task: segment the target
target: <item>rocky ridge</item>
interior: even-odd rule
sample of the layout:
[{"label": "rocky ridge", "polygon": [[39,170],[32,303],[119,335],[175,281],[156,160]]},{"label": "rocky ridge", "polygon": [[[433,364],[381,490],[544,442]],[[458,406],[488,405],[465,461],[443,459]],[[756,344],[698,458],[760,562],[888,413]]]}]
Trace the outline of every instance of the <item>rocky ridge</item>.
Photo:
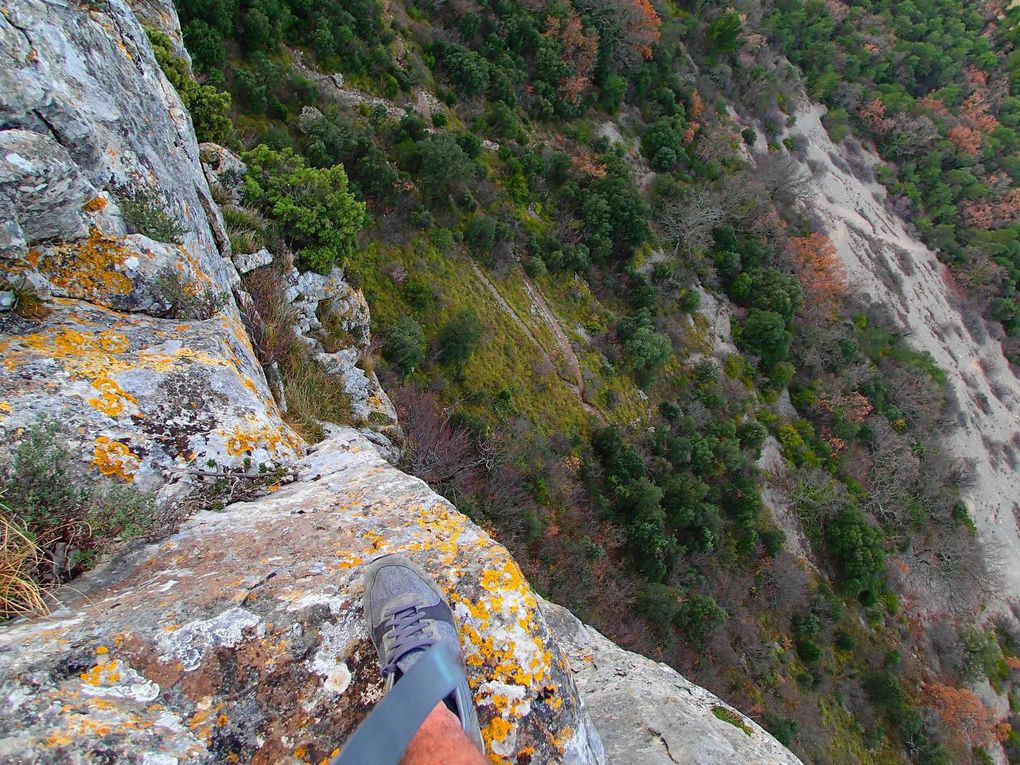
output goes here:
[{"label": "rocky ridge", "polygon": [[[359,608],[362,566],[378,553],[404,551],[433,574],[453,603],[492,762],[617,762],[797,762],[754,724],[664,666],[621,650],[535,595],[507,551],[422,482],[399,471],[382,458],[397,456],[372,430],[331,426],[328,439],[310,449],[289,427],[246,333],[238,270],[268,266],[274,253],[233,253],[203,168],[188,114],[157,65],[139,20],[122,0],[89,7],[53,0],[21,0],[0,10],[0,211],[0,275],[9,295],[30,288],[44,298],[42,309],[28,315],[0,312],[0,432],[9,447],[42,415],[59,421],[83,479],[102,477],[157,491],[163,507],[181,503],[206,473],[290,475],[255,499],[199,512],[171,537],[132,549],[55,594],[60,605],[52,614],[0,628],[0,760],[41,762],[91,761],[100,758],[149,763],[225,761],[318,762],[329,758],[381,694],[381,682]],[[373,376],[356,367],[353,359],[368,341],[365,300],[336,273],[323,277],[292,272],[290,285],[302,336],[359,394],[369,424],[393,428],[392,408]],[[315,347],[316,321],[325,301],[357,341],[349,354]],[[171,6],[149,1],[138,13],[181,40]],[[167,243],[139,233],[130,212],[141,204],[161,223]],[[205,302],[195,319],[169,315],[182,293]],[[204,170],[213,175],[233,160],[221,152]]]}]

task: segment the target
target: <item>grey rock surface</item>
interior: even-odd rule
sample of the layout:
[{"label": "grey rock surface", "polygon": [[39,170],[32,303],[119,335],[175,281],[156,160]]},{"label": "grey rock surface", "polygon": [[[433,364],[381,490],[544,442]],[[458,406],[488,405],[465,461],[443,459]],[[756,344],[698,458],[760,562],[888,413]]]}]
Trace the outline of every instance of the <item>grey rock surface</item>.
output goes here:
[{"label": "grey rock surface", "polygon": [[56,298],[43,318],[30,321],[9,313],[0,318],[0,397],[5,405],[0,416],[0,433],[5,436],[0,451],[40,418],[55,420],[74,443],[82,472],[92,472],[154,490],[200,479],[204,473],[232,471],[257,477],[260,469],[287,468],[304,448],[301,440],[281,419],[240,320],[225,312],[205,321],[186,322],[121,313],[83,302]]},{"label": "grey rock surface", "polygon": [[758,725],[703,688],[691,683],[672,668],[621,648],[559,606],[541,600],[541,609],[567,659],[581,698],[602,740],[608,765],[777,765],[801,765],[801,761]]},{"label": "grey rock surface", "polygon": [[[304,448],[300,438],[282,421],[229,291],[239,279],[222,246],[221,220],[202,171],[190,118],[157,64],[144,31],[123,0],[87,6],[56,0],[21,0],[0,10],[0,125],[0,210],[6,218],[0,233],[0,278],[31,289],[48,301],[33,318],[5,312],[0,320],[0,454],[12,447],[40,418],[58,421],[82,477],[102,475],[159,492],[162,502],[184,499],[184,490],[199,492],[206,472],[253,475],[260,469],[286,471]],[[123,201],[142,191],[149,194],[165,226],[181,230],[180,242],[159,242],[128,230]],[[206,295],[224,297],[213,306],[170,318],[184,302],[202,302]]]},{"label": "grey rock surface", "polygon": [[[36,204],[71,205],[73,192],[86,191],[88,185],[111,194],[154,193],[183,230],[182,246],[218,284],[230,282],[213,228],[221,225],[218,210],[203,177],[190,117],[156,62],[144,30],[124,0],[111,0],[91,7],[61,0],[23,0],[3,7],[0,17],[0,121],[9,130],[29,131],[50,139],[65,149],[82,180],[56,186],[47,185],[30,203],[0,190],[0,196],[12,203],[28,247],[34,242],[33,210]],[[58,160],[54,150],[47,161],[23,169],[27,175]],[[83,194],[81,206],[92,201]],[[4,187],[20,181],[12,177]],[[121,232],[104,230],[111,237]]]},{"label": "grey rock surface", "polygon": [[243,161],[232,151],[215,143],[205,142],[200,145],[200,157],[203,169],[210,187],[213,191],[223,195],[223,199],[227,204],[237,205],[241,203],[242,193],[241,183],[247,172],[247,168]]},{"label": "grey rock surface", "polygon": [[[333,269],[329,275],[293,270],[288,277],[288,297],[297,313],[295,331],[316,352],[316,356],[328,373],[340,377],[351,403],[352,415],[399,443],[402,439],[397,423],[397,412],[373,371],[367,371],[359,364],[363,354],[368,351],[371,341],[369,308],[362,293],[349,285],[340,269]],[[330,352],[323,346],[321,339],[324,335],[321,317],[325,317],[350,338],[351,346]]]},{"label": "grey rock surface", "polygon": [[581,706],[571,676],[540,611],[536,597],[508,552],[424,483],[389,466],[366,439],[352,428],[337,428],[300,463],[296,481],[256,501],[231,505],[221,512],[200,512],[173,537],[137,550],[90,573],[60,594],[64,606],[48,617],[13,624],[0,631],[0,761],[48,763],[111,761],[140,763],[163,762],[320,762],[333,754],[383,693],[382,679],[361,612],[363,569],[376,556],[397,551],[410,557],[434,577],[453,605],[490,762],[500,764],[531,762],[599,765],[603,760],[600,742]]},{"label": "grey rock surface", "polygon": [[246,274],[256,269],[270,265],[273,261],[273,254],[264,248],[252,253],[234,254],[232,257],[233,263],[240,274]]}]

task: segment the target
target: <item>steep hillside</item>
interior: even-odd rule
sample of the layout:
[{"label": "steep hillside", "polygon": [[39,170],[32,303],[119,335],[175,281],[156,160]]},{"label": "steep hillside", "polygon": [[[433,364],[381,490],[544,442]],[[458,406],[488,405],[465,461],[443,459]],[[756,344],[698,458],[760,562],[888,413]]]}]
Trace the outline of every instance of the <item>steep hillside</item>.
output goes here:
[{"label": "steep hillside", "polygon": [[[60,615],[32,670],[53,693],[82,691],[57,670],[134,628],[139,642],[122,659],[166,695],[179,722],[205,709],[188,675],[170,674],[159,633],[128,625],[119,598],[131,598],[159,624],[203,636],[222,611],[248,624],[201,661],[247,662],[291,614],[343,656],[356,688],[371,687],[360,635],[333,646],[325,611],[344,625],[368,547],[412,549],[465,604],[472,629],[503,646],[560,643],[573,671],[568,676],[552,648],[546,660],[559,697],[528,679],[503,680],[483,654],[476,678],[495,760],[600,758],[582,700],[611,762],[791,758],[762,729],[806,761],[822,763],[979,763],[1020,760],[1020,734],[1013,732],[1020,639],[1016,617],[1017,382],[1006,360],[1012,341],[978,317],[986,308],[1009,329],[1012,217],[970,227],[968,213],[1006,210],[1014,164],[1005,26],[944,0],[948,26],[894,4],[747,4],[511,0],[314,4],[288,0],[146,0],[133,9],[23,3],[5,11],[0,197],[11,212],[2,245],[3,504],[9,539],[20,539],[25,611],[135,537],[161,540],[73,583],[106,609],[97,623],[74,624],[84,610]],[[263,696],[279,668],[272,656],[247,685],[217,687],[217,703],[253,709],[254,733],[232,717],[179,744],[211,758],[300,751],[285,715]],[[213,593],[177,556],[184,543],[247,574]],[[345,680],[317,670],[309,647],[293,670],[313,706]],[[224,548],[228,529],[253,550],[271,524],[298,567]],[[987,96],[978,155],[952,141],[972,94]],[[365,706],[320,722],[303,754],[324,757]],[[343,578],[321,603],[302,589],[336,558]],[[947,112],[931,129],[913,111],[933,87]],[[142,596],[148,569],[175,581],[162,604]],[[11,646],[29,646],[50,627],[34,622],[10,628]],[[824,50],[850,64],[843,89],[828,72]],[[945,43],[930,72],[919,62],[933,34]],[[824,114],[803,92],[849,102]],[[15,667],[16,648],[5,655],[12,683],[35,683]],[[492,585],[514,612],[493,620]],[[593,627],[534,599],[531,586]],[[875,139],[887,166],[848,132]],[[308,501],[317,512],[288,514],[293,502]],[[160,621],[180,598],[181,620]]]},{"label": "steep hillside", "polygon": [[[588,711],[572,675],[587,676],[592,655],[625,669],[634,684],[615,693],[617,701],[654,689],[685,723],[666,746],[697,749],[700,762],[799,763],[789,751],[740,713],[670,670],[612,645],[557,607],[537,599],[509,552],[423,482],[396,469],[401,434],[372,370],[360,366],[371,341],[367,306],[336,267],[327,275],[281,267],[271,295],[252,273],[281,263],[283,251],[232,252],[207,177],[220,198],[235,193],[240,174],[257,172],[215,146],[198,147],[190,122],[130,7],[116,0],[100,9],[29,1],[0,13],[0,55],[4,59],[1,201],[9,212],[1,268],[7,297],[0,320],[2,371],[4,614],[44,611],[0,626],[0,758],[12,762],[326,762],[381,695],[382,681],[360,609],[364,566],[378,554],[400,551],[417,560],[434,575],[455,607],[490,761],[605,763],[600,731],[644,748],[649,708]],[[290,348],[305,348],[297,360],[272,359],[274,306],[288,321]],[[333,393],[337,412],[361,428],[313,420],[307,398]],[[145,5],[138,14],[158,22],[177,40],[174,14]],[[298,407],[294,425],[319,437],[311,447],[282,420]],[[669,749],[647,753],[646,762],[673,761]],[[55,585],[95,565],[66,588]],[[160,541],[124,545],[141,534]],[[299,366],[305,377],[282,376]]]},{"label": "steep hillside", "polygon": [[[796,123],[788,132],[803,149],[803,168],[813,176],[804,204],[809,214],[820,217],[822,228],[832,240],[850,281],[868,300],[888,307],[896,325],[908,334],[912,345],[928,353],[945,375],[955,417],[946,428],[948,443],[953,452],[967,460],[974,477],[965,495],[981,534],[983,548],[994,564],[993,580],[982,586],[987,604],[998,610],[1010,611],[1020,598],[1020,569],[1010,562],[1020,560],[1020,533],[1017,522],[1020,512],[1016,472],[1020,459],[1017,421],[1020,416],[1020,382],[1013,372],[993,331],[982,319],[967,313],[970,309],[945,266],[906,229],[904,222],[889,210],[884,189],[868,177],[863,180],[848,171],[839,148],[832,143],[821,122],[822,109],[814,106],[796,112]],[[857,158],[871,171],[879,159],[864,152]],[[945,594],[928,590],[936,599],[927,605],[937,607],[946,601]]]}]

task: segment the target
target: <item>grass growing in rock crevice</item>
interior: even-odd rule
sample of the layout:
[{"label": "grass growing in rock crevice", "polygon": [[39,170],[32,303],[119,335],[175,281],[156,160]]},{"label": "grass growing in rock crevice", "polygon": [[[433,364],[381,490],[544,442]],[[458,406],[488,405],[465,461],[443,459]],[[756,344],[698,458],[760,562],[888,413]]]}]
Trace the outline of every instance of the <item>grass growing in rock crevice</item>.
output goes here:
[{"label": "grass growing in rock crevice", "polygon": [[119,542],[145,535],[152,530],[155,510],[154,496],[129,485],[105,480],[81,481],[73,467],[73,456],[61,439],[60,427],[57,422],[41,418],[34,423],[14,452],[9,464],[0,469],[0,493],[3,503],[0,513],[3,537],[0,553],[1,616],[38,611],[43,604],[38,587],[65,581],[93,567],[99,555],[114,548]]}]

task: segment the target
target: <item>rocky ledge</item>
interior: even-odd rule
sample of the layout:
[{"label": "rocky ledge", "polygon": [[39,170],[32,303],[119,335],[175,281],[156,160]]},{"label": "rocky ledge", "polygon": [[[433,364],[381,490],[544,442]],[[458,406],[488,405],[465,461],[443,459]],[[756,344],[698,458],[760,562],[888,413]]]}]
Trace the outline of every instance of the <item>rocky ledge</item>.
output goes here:
[{"label": "rocky ledge", "polygon": [[50,763],[106,758],[127,762],[319,762],[331,756],[382,694],[382,682],[360,607],[363,569],[376,555],[401,551],[435,577],[453,605],[490,760],[495,763],[661,763],[790,765],[799,761],[752,722],[667,667],[621,649],[565,611],[536,597],[508,552],[421,481],[394,469],[359,431],[339,427],[298,464],[298,480],[258,500],[197,514],[173,537],[134,550],[88,574],[61,593],[63,606],[47,617],[14,624],[0,631],[0,760]]}]

